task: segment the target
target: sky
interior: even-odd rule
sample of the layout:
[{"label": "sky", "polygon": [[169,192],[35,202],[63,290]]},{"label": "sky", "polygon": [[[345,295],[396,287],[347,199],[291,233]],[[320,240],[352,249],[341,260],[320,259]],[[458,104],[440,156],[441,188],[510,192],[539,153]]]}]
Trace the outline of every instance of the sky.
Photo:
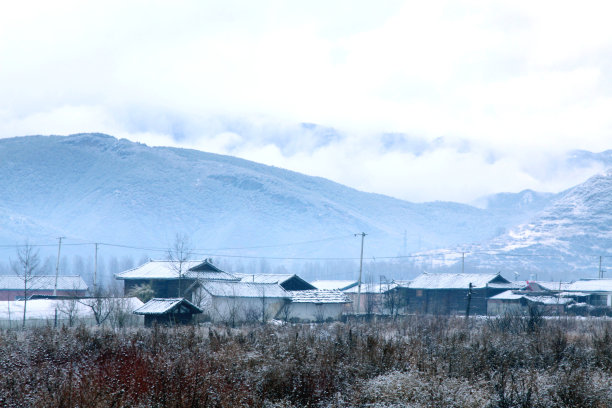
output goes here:
[{"label": "sky", "polygon": [[603,170],[602,165],[564,166],[564,157],[575,148],[598,152],[610,149],[612,118],[612,28],[609,2],[511,1],[205,1],[25,1],[2,4],[0,15],[0,137],[101,132],[151,145],[177,146],[230,155],[330,179],[364,191],[386,194],[411,201],[449,200],[468,203],[483,195],[527,189],[555,192],[570,187]]}]

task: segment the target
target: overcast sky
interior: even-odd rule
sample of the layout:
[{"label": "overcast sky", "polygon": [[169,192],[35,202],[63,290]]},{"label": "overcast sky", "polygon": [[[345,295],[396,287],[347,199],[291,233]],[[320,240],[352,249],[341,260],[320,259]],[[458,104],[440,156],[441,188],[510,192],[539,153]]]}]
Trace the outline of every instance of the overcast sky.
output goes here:
[{"label": "overcast sky", "polygon": [[71,1],[7,2],[0,7],[0,137],[40,134],[66,134],[97,131],[153,145],[181,146],[232,155],[331,179],[362,190],[387,194],[412,201],[449,200],[468,202],[488,193],[527,189],[558,191],[582,181],[600,168],[566,168],[559,164],[566,152],[579,148],[597,152],[611,148],[612,102],[612,31],[610,2],[372,1]]}]

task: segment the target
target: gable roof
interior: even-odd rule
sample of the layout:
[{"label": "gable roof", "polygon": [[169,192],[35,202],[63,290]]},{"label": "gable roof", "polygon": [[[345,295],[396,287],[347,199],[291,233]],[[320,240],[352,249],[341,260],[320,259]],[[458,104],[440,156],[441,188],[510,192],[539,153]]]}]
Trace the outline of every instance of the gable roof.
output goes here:
[{"label": "gable roof", "polygon": [[270,298],[289,298],[290,296],[289,292],[285,291],[282,287],[275,283],[256,283],[240,281],[206,281],[201,283],[201,287],[212,296],[219,297],[225,297]]},{"label": "gable roof", "polygon": [[173,313],[184,313],[199,314],[204,311],[186,299],[182,298],[154,298],[132,312],[135,314],[146,315],[157,315]]},{"label": "gable roof", "polygon": [[[489,284],[493,283],[498,284],[511,284],[510,282],[498,274],[455,273],[423,273],[415,278],[408,287],[412,289],[468,289],[470,282],[473,288],[485,288]],[[496,285],[498,288],[500,285]]]},{"label": "gable roof", "polygon": [[570,283],[562,290],[569,291],[597,292],[612,292],[612,279],[583,279]]},{"label": "gable roof", "polygon": [[292,303],[303,303],[326,304],[338,304],[351,303],[350,297],[338,289],[318,289],[316,290],[299,291],[291,292],[291,299]]},{"label": "gable roof", "polygon": [[[312,290],[317,288],[314,286],[295,274],[248,274],[238,273],[240,274],[232,274],[241,279],[242,282],[263,283],[275,283],[280,285],[287,290]],[[292,289],[296,287],[301,289]]]},{"label": "gable roof", "polygon": [[[120,280],[143,279],[168,280],[178,279],[178,265],[176,262],[164,260],[153,260],[144,264],[126,271],[115,274],[116,279]],[[187,261],[182,264],[183,278],[196,279],[203,279],[207,280],[211,279],[220,280],[237,280],[238,278],[229,273],[223,271],[213,265],[207,260]]]},{"label": "gable roof", "polygon": [[495,300],[514,300],[525,299],[531,302],[543,304],[565,304],[570,303],[575,301],[570,298],[555,296],[557,295],[533,295],[526,293],[518,291],[508,290],[496,295],[491,297],[490,299]]},{"label": "gable roof", "polygon": [[[332,289],[345,290],[353,287],[358,285],[358,282],[353,280],[315,280],[310,283],[318,289]],[[363,281],[362,286],[363,288]]]},{"label": "gable roof", "polygon": [[[80,275],[71,276],[59,275],[57,278],[57,290],[68,291],[85,291],[89,288]],[[55,275],[39,275],[29,278],[28,287],[28,291],[45,290],[54,290],[55,286]],[[0,274],[0,290],[24,290],[24,280],[19,276],[15,275],[1,276]]]}]

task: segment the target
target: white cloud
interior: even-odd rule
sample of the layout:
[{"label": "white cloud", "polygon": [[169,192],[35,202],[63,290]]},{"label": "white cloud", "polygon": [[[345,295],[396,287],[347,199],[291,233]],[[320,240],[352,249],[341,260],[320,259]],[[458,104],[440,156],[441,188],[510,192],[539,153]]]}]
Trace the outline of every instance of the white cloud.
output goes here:
[{"label": "white cloud", "polygon": [[[60,134],[99,131],[148,143],[192,147],[233,155],[329,178],[358,188],[414,200],[448,199],[468,201],[483,193],[528,188],[551,190],[563,188],[587,174],[546,170],[569,149],[608,150],[612,104],[610,68],[612,37],[608,3],[510,2],[450,1],[373,3],[352,1],[295,3],[231,1],[125,2],[14,2],[0,13],[0,138],[28,134]],[[380,139],[383,132],[400,132],[437,147],[422,154],[398,146],[387,150]],[[340,136],[332,137],[298,126],[303,121],[339,129]]]}]

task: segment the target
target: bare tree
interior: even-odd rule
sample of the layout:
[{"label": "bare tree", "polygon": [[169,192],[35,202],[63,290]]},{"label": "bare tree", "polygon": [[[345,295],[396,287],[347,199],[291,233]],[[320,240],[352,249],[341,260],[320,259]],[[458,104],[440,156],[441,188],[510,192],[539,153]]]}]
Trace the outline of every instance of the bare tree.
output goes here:
[{"label": "bare tree", "polygon": [[186,264],[189,260],[191,255],[191,243],[189,239],[186,235],[177,233],[174,242],[168,251],[167,258],[171,263],[171,267],[176,273],[178,277],[178,298],[182,297],[182,293],[181,286],[183,277],[186,271]]},{"label": "bare tree", "polygon": [[24,303],[22,327],[25,328],[27,303],[29,293],[38,277],[40,262],[39,254],[37,250],[35,251],[31,245],[27,242],[22,246],[18,247],[17,252],[17,260],[11,260],[11,265],[13,272],[23,281],[24,295]]},{"label": "bare tree", "polygon": [[94,316],[97,325],[102,325],[109,317],[113,311],[115,305],[108,291],[103,291],[102,289],[98,289],[92,297],[79,300],[79,304],[80,303],[90,308]]},{"label": "bare tree", "polygon": [[64,299],[57,303],[57,310],[65,316],[68,321],[69,328],[73,326],[77,320],[78,316],[78,300],[75,298],[71,298],[67,299]]}]

